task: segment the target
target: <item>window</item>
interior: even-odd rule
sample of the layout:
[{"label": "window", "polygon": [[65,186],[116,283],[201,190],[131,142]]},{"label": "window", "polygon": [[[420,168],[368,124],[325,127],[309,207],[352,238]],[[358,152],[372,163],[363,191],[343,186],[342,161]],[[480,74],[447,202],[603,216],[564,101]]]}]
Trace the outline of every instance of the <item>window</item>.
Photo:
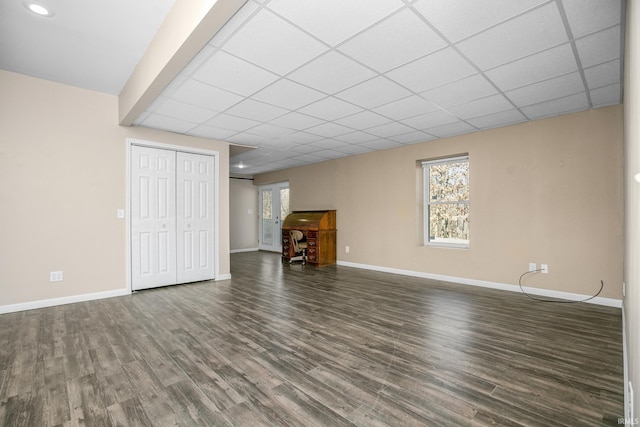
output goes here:
[{"label": "window", "polygon": [[424,244],[465,248],[469,247],[469,164],[468,155],[464,155],[422,162],[423,169],[424,195]]}]

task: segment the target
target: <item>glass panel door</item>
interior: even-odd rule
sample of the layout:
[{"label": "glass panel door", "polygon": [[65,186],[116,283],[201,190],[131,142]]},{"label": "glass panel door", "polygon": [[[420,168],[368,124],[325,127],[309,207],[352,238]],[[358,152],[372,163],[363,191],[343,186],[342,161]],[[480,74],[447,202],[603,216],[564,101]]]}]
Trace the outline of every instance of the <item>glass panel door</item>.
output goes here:
[{"label": "glass panel door", "polygon": [[281,244],[281,224],[284,219],[289,213],[289,189],[288,182],[267,185],[259,187],[259,204],[260,208],[259,223],[259,249],[278,252],[282,251]]}]

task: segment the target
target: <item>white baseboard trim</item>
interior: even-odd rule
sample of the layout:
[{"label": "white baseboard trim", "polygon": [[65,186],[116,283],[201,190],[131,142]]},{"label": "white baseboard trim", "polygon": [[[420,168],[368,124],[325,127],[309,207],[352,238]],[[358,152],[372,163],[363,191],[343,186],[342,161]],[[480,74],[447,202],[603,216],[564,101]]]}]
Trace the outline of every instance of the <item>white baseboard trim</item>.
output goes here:
[{"label": "white baseboard trim", "polygon": [[259,251],[259,248],[255,247],[257,248],[252,248],[238,249],[230,250],[230,253],[234,253],[249,252]]},{"label": "white baseboard trim", "polygon": [[42,300],[16,304],[0,306],[0,314],[3,314],[42,308],[94,300],[121,296],[130,295],[131,291],[127,289],[116,290],[78,295]]},{"label": "white baseboard trim", "polygon": [[[342,261],[337,261],[337,265],[402,275],[456,283],[461,284],[515,292],[521,292],[520,287],[516,285],[487,281],[435,274],[372,265]],[[557,298],[569,300],[582,300],[590,297],[590,295],[586,295],[529,287],[522,287],[528,294],[552,298]],[[620,308],[622,307],[622,301],[617,299],[597,297],[585,302],[592,304]]]},{"label": "white baseboard trim", "polygon": [[228,274],[221,274],[217,276],[216,276],[214,280],[217,281],[226,280],[230,280],[232,277],[230,273],[226,273]]}]

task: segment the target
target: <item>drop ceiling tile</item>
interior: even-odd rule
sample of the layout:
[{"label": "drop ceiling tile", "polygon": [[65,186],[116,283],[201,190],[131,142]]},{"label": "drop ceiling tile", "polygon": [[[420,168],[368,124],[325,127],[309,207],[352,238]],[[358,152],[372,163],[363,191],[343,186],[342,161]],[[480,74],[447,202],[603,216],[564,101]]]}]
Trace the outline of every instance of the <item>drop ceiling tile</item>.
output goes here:
[{"label": "drop ceiling tile", "polygon": [[199,69],[193,73],[193,78],[208,84],[240,95],[247,96],[252,94],[268,85],[278,79],[277,75],[262,69],[243,60],[233,56],[223,51],[217,51],[210,59],[203,63]]},{"label": "drop ceiling tile", "polygon": [[359,84],[351,88],[345,90],[335,95],[337,97],[367,109],[382,105],[411,95],[411,92],[392,81],[382,76],[379,76]]},{"label": "drop ceiling tile", "polygon": [[320,140],[324,137],[304,132],[296,132],[282,137],[281,136],[280,140],[286,142],[291,142],[297,144],[306,144]]},{"label": "drop ceiling tile", "polygon": [[186,80],[181,86],[174,90],[170,97],[175,100],[210,110],[214,111],[221,112],[241,101],[243,97],[214,87],[196,80]]},{"label": "drop ceiling tile", "polygon": [[403,145],[389,140],[383,139],[379,139],[374,141],[364,142],[358,145],[377,150],[381,150],[400,147]]},{"label": "drop ceiling tile", "polygon": [[335,123],[325,123],[305,130],[308,133],[319,135],[326,137],[333,137],[346,134],[351,132],[354,130]]},{"label": "drop ceiling tile", "polygon": [[291,73],[287,77],[293,80],[329,94],[334,94],[349,87],[353,86],[376,75],[376,73],[361,65],[344,55],[334,51],[330,51]]},{"label": "drop ceiling tile", "polygon": [[371,141],[380,138],[376,136],[365,132],[360,131],[356,131],[351,133],[335,137],[335,139],[351,144],[357,144],[363,142]]},{"label": "drop ceiling tile", "polygon": [[586,94],[581,93],[550,101],[525,107],[521,109],[523,113],[527,115],[531,119],[535,119],[579,111],[589,108],[589,106]]},{"label": "drop ceiling tile", "polygon": [[287,110],[251,99],[246,99],[228,110],[227,113],[241,117],[261,121],[269,121],[279,116],[286,114]]},{"label": "drop ceiling tile", "polygon": [[318,162],[325,160],[324,158],[317,156],[313,154],[302,154],[304,155],[296,156],[295,158],[296,160],[301,162],[302,164],[306,164]]},{"label": "drop ceiling tile", "polygon": [[455,42],[486,29],[540,4],[546,0],[480,0],[419,0],[414,3],[414,7],[446,37],[451,41]]},{"label": "drop ceiling tile", "polygon": [[343,147],[349,144],[333,139],[331,139],[327,138],[316,142],[311,143],[313,146],[324,150],[325,149],[335,149]]},{"label": "drop ceiling tile", "polygon": [[235,13],[215,35],[209,43],[209,45],[216,47],[221,47],[245,22],[249,20],[254,13],[258,10],[259,6],[255,3],[251,1],[248,1]]},{"label": "drop ceiling tile", "polygon": [[163,130],[182,134],[197,126],[197,124],[195,123],[171,117],[153,113],[152,113],[142,122],[141,126],[150,128]]},{"label": "drop ceiling tile", "polygon": [[544,6],[508,21],[463,41],[456,45],[466,56],[482,70],[486,70],[527,56],[552,47],[568,42],[568,37],[560,15],[555,3],[550,3]]},{"label": "drop ceiling tile", "polygon": [[303,2],[296,0],[273,0],[266,6],[312,34],[329,45],[334,46],[350,37],[376,22],[404,5],[400,0],[350,0],[346,2],[342,0],[308,0]]},{"label": "drop ceiling tile", "polygon": [[598,88],[590,91],[590,95],[592,103],[595,108],[611,105],[618,104],[621,102],[621,88],[619,83],[618,83]]},{"label": "drop ceiling tile", "polygon": [[263,123],[252,128],[247,130],[246,133],[262,136],[269,138],[279,138],[294,133],[295,131],[291,129],[273,125],[267,123]]},{"label": "drop ceiling tile", "polygon": [[590,89],[601,87],[620,82],[620,75],[621,73],[619,60],[616,60],[601,64],[584,70],[585,78]]},{"label": "drop ceiling tile", "polygon": [[242,133],[238,133],[226,139],[229,142],[245,145],[253,145],[268,146],[272,139],[244,132]]},{"label": "drop ceiling tile", "polygon": [[363,111],[350,116],[348,116],[343,118],[335,121],[336,123],[356,129],[364,129],[383,124],[391,122],[391,120],[385,117],[370,111]]},{"label": "drop ceiling tile", "polygon": [[483,75],[477,74],[423,93],[421,95],[433,103],[442,107],[446,107],[470,101],[497,93],[497,90]]},{"label": "drop ceiling tile", "polygon": [[428,113],[402,120],[402,124],[403,123],[415,129],[423,130],[424,129],[438,126],[458,121],[458,118],[455,117],[447,112],[440,110],[437,111]]},{"label": "drop ceiling tile", "polygon": [[205,125],[200,125],[190,130],[189,133],[190,135],[218,140],[224,140],[229,137],[237,133],[236,131],[218,128]]},{"label": "drop ceiling tile", "polygon": [[333,97],[329,97],[316,102],[300,109],[299,112],[313,116],[322,119],[331,121],[362,111],[363,109],[352,104]]},{"label": "drop ceiling tile", "polygon": [[506,91],[573,72],[578,70],[571,46],[568,43],[555,48],[542,52],[503,66],[485,72],[485,74],[501,91]]},{"label": "drop ceiling tile", "polygon": [[344,153],[349,155],[360,154],[370,152],[374,150],[374,148],[366,147],[354,144],[353,144],[338,148],[336,150]]},{"label": "drop ceiling tile", "polygon": [[479,99],[447,108],[447,111],[455,116],[464,120],[485,115],[507,110],[513,108],[513,105],[501,94],[497,94],[491,96]]},{"label": "drop ceiling tile", "polygon": [[193,123],[203,123],[215,116],[217,112],[198,107],[171,99],[167,99],[152,112],[162,115],[175,118]]},{"label": "drop ceiling tile", "polygon": [[387,138],[390,140],[402,144],[412,144],[424,142],[429,141],[435,139],[435,137],[425,132],[421,131],[413,131],[408,133],[407,133],[390,137]]},{"label": "drop ceiling tile", "polygon": [[528,105],[535,104],[570,95],[578,93],[585,90],[580,74],[577,71],[566,75],[554,78],[506,92],[505,94],[516,106],[521,107]]},{"label": "drop ceiling tile", "polygon": [[462,122],[456,122],[452,123],[427,129],[425,131],[437,137],[442,138],[458,135],[471,132],[476,130],[475,128],[466,123]]},{"label": "drop ceiling tile", "polygon": [[583,67],[585,68],[620,58],[620,26],[617,26],[591,35],[576,41],[576,47]]},{"label": "drop ceiling tile", "polygon": [[563,4],[568,21],[574,38],[578,38],[597,31],[616,25],[620,24],[622,2],[619,0],[563,0]]},{"label": "drop ceiling tile", "polygon": [[255,126],[261,123],[257,121],[226,114],[219,114],[205,123],[206,125],[214,127],[218,127],[222,129],[226,129],[233,130],[237,132],[242,132]]},{"label": "drop ceiling tile", "polygon": [[367,129],[367,133],[371,133],[372,134],[384,138],[398,135],[410,132],[416,130],[408,126],[398,122],[394,122],[386,124]]},{"label": "drop ceiling tile", "polygon": [[395,120],[400,120],[415,116],[429,112],[436,111],[438,108],[431,103],[420,96],[416,95],[414,95],[374,108],[373,111]]},{"label": "drop ceiling tile", "polygon": [[263,8],[255,17],[248,22],[230,39],[225,43],[224,50],[248,61],[280,75],[283,75],[302,65],[327,50],[327,47],[288,22]]},{"label": "drop ceiling tile", "polygon": [[431,89],[476,73],[476,69],[460,55],[451,48],[446,48],[391,71],[385,74],[390,78],[402,85],[415,92],[422,92]]},{"label": "drop ceiling tile", "polygon": [[380,72],[384,72],[426,55],[447,45],[445,41],[440,37],[417,16],[410,9],[404,9],[363,32],[339,47],[339,50],[354,58],[364,64]]},{"label": "drop ceiling tile", "polygon": [[313,144],[301,144],[291,148],[292,153],[302,153],[307,154],[319,151],[323,148],[317,147]]},{"label": "drop ceiling tile", "polygon": [[518,110],[512,109],[470,119],[467,122],[478,129],[488,129],[503,126],[505,126],[525,121],[526,119]]},{"label": "drop ceiling tile", "polygon": [[252,98],[266,103],[293,110],[312,103],[325,97],[325,94],[287,79],[281,79],[255,94]]},{"label": "drop ceiling tile", "polygon": [[325,121],[308,115],[296,112],[291,112],[270,121],[271,124],[297,130],[302,130],[325,123],[323,122]]},{"label": "drop ceiling tile", "polygon": [[334,150],[322,150],[313,154],[320,157],[321,157],[325,160],[329,160],[347,156],[347,154]]}]

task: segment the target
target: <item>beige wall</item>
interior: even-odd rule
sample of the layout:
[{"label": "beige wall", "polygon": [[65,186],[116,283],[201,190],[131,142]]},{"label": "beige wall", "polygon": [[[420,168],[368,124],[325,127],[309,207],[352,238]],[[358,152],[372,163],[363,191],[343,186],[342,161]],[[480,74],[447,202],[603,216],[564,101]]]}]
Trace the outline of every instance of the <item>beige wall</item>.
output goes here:
[{"label": "beige wall", "polygon": [[634,180],[634,175],[640,172],[640,125],[639,121],[640,113],[640,82],[637,77],[640,73],[640,5],[636,2],[628,1],[627,8],[625,71],[624,92],[624,106],[625,174],[624,180],[625,192],[625,261],[624,278],[626,285],[626,295],[624,300],[625,326],[627,348],[628,376],[634,387],[634,409],[635,417],[640,417],[640,336],[639,332],[640,318],[640,244],[640,184]]},{"label": "beige wall", "polygon": [[248,179],[243,179],[231,178],[229,182],[230,204],[230,249],[233,251],[258,248],[258,189],[253,185],[253,181]]},{"label": "beige wall", "polygon": [[[515,284],[530,262],[548,263],[550,272],[527,280],[527,286],[588,295],[597,292],[601,279],[606,283],[601,297],[620,299],[622,278],[622,228],[623,222],[622,179],[622,106],[616,106],[378,152],[369,153],[255,176],[255,185],[286,180],[290,181],[292,209],[337,209],[338,260],[461,278],[509,284]],[[469,250],[437,248],[422,245],[421,169],[418,160],[469,152],[470,161],[471,221],[471,241]],[[345,253],[345,245],[350,245],[350,253]]]},{"label": "beige wall", "polygon": [[[116,290],[126,288],[126,221],[115,217],[117,209],[126,207],[126,138],[133,138],[220,151],[220,274],[229,274],[228,144],[141,128],[118,127],[118,101],[117,97],[0,70],[0,199],[2,203],[0,214],[0,307],[9,305]],[[64,282],[49,282],[49,271],[64,271]]]}]

